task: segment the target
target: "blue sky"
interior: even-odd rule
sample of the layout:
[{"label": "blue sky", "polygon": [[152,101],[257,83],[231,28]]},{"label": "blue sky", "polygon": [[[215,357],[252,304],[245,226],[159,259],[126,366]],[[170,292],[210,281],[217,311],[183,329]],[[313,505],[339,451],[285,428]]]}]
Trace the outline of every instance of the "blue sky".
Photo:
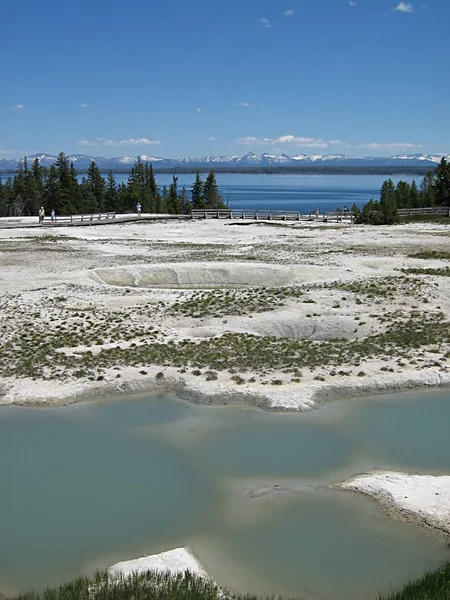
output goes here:
[{"label": "blue sky", "polygon": [[81,0],[77,2],[8,0],[2,10],[0,124],[0,155],[6,158],[39,151],[77,153],[106,156],[143,154],[170,157],[264,152],[317,154],[342,153],[354,156],[385,155],[400,153],[450,153],[450,79],[448,75],[450,0],[228,0],[117,1]]}]

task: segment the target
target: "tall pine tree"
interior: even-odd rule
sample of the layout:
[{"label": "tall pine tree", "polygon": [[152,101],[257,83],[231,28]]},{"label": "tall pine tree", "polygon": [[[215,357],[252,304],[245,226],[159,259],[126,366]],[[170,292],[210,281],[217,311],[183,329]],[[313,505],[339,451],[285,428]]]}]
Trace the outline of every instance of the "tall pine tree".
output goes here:
[{"label": "tall pine tree", "polygon": [[178,196],[178,177],[173,176],[173,180],[169,187],[166,203],[167,209],[168,214],[181,214],[181,205],[180,200]]},{"label": "tall pine tree", "polygon": [[392,179],[388,179],[388,180],[384,182],[381,189],[380,200],[380,206],[382,214],[382,220],[383,224],[393,224],[399,222],[399,217],[395,197],[395,187]]},{"label": "tall pine tree", "polygon": [[435,172],[434,193],[437,206],[438,205],[446,206],[450,206],[450,163],[447,163],[446,157],[442,157],[441,161],[437,167]]},{"label": "tall pine tree", "polygon": [[181,212],[181,213],[186,215],[191,214],[192,208],[192,204],[185,186],[183,184],[183,187],[179,197]]},{"label": "tall pine tree", "polygon": [[117,210],[118,198],[118,193],[116,181],[112,170],[109,170],[106,182],[105,191],[105,211],[112,212]]},{"label": "tall pine tree", "polygon": [[436,205],[435,193],[434,186],[434,175],[431,171],[425,175],[422,181],[420,188],[420,196],[421,206],[428,207],[432,207]]},{"label": "tall pine tree", "polygon": [[204,186],[204,200],[205,208],[226,208],[221,195],[220,195],[215,175],[213,170],[211,170],[208,175],[205,181]]},{"label": "tall pine tree", "polygon": [[200,209],[205,208],[204,183],[202,179],[199,171],[197,169],[196,177],[191,189],[191,193],[192,209]]},{"label": "tall pine tree", "polygon": [[86,178],[83,184],[85,207],[86,205],[86,211],[93,213],[105,211],[106,183],[100,172],[99,168],[93,160],[88,169]]}]

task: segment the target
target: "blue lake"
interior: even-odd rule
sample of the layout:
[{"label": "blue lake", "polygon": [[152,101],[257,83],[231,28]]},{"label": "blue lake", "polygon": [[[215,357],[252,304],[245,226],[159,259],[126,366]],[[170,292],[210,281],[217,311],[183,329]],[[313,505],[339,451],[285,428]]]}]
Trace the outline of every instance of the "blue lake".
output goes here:
[{"label": "blue lake", "polygon": [[[354,203],[360,207],[372,198],[379,198],[380,186],[389,176],[379,175],[302,175],[260,174],[219,174],[215,175],[224,201],[229,203],[230,208],[249,209],[295,210],[303,213],[313,211],[317,208],[327,211],[346,206],[351,207]],[[178,182],[181,188],[184,184],[189,191],[196,176],[192,174],[179,174]],[[169,186],[172,181],[172,176],[168,174],[156,174],[156,180],[160,190],[164,186]],[[400,179],[411,183],[414,178],[419,185],[422,176],[404,176],[391,177],[396,184]],[[116,175],[117,182],[127,182],[128,175]]]}]

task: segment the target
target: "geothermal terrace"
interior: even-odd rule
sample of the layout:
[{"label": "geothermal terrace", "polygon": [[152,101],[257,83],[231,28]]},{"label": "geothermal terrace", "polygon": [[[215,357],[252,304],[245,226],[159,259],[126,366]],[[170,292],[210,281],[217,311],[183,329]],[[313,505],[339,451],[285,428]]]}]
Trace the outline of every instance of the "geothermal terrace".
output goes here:
[{"label": "geothermal terrace", "polygon": [[171,388],[193,400],[211,403],[245,402],[271,409],[305,410],[328,398],[449,383],[450,231],[440,224],[412,224],[381,228],[354,225],[246,224],[218,221],[161,221],[92,227],[0,230],[1,313],[3,338],[0,397],[2,403],[66,403],[100,394],[121,394],[132,391]]},{"label": "geothermal terrace", "polygon": [[[306,411],[335,398],[450,384],[450,232],[445,225],[416,223],[387,227],[321,224],[206,221],[159,221],[116,224],[101,227],[0,229],[0,254],[2,357],[0,364],[0,404],[55,405],[108,396],[147,391],[172,391],[188,401],[210,404],[244,403],[270,410]],[[378,496],[394,483],[379,476],[372,480],[356,481],[346,488]]]}]

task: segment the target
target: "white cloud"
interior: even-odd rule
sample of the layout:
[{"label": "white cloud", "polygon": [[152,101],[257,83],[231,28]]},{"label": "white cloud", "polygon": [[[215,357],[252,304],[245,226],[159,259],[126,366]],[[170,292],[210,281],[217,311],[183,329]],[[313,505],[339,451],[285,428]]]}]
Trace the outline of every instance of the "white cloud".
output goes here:
[{"label": "white cloud", "polygon": [[157,145],[161,144],[161,140],[150,140],[146,138],[128,138],[130,139],[125,139],[118,141],[110,140],[106,140],[105,145],[114,146],[119,146],[126,145],[124,146],[133,145]]},{"label": "white cloud", "polygon": [[422,144],[417,144],[401,142],[396,142],[394,143],[373,143],[357,146],[360,148],[366,148],[378,150],[406,150],[411,149],[418,148],[422,147]]},{"label": "white cloud", "polygon": [[81,140],[78,144],[82,146],[125,146],[148,145],[158,145],[162,143],[158,140],[150,140],[146,138],[132,138],[119,140],[115,140],[102,138],[98,138],[92,141],[86,140]]},{"label": "white cloud", "polygon": [[254,105],[248,102],[237,102],[233,105],[235,106],[247,108],[252,108],[253,106]]},{"label": "white cloud", "polygon": [[90,108],[90,104],[84,103],[80,103],[80,107],[85,108]]},{"label": "white cloud", "polygon": [[11,110],[19,110],[24,109],[24,105],[22,104],[18,104],[16,105],[12,107],[11,106]]},{"label": "white cloud", "polygon": [[294,12],[294,9],[288,9],[290,10],[286,10],[283,14],[283,16],[287,17],[292,16],[293,16]]},{"label": "white cloud", "polygon": [[402,1],[402,2],[399,3],[394,10],[394,11],[408,13],[413,13],[414,11],[412,4],[409,4]]},{"label": "white cloud", "polygon": [[349,0],[349,5],[353,7],[354,6],[356,6],[356,0]]},{"label": "white cloud", "polygon": [[77,145],[86,146],[97,146],[101,145],[101,142],[99,141],[80,140]]},{"label": "white cloud", "polygon": [[200,113],[203,112],[203,109],[199,107],[196,109],[196,112]]},{"label": "white cloud", "polygon": [[210,136],[209,139],[209,141],[216,141],[217,139],[216,137],[212,136]]},{"label": "white cloud", "polygon": [[261,25],[266,28],[272,28],[272,24],[269,19],[268,19],[265,17],[260,17],[259,21],[260,25]]},{"label": "white cloud", "polygon": [[258,145],[263,146],[295,146],[307,148],[327,148],[330,142],[324,141],[326,140],[307,137],[301,137],[288,134],[289,135],[284,135],[277,138],[265,138],[249,137],[239,138],[234,141],[239,145],[245,145],[254,146]]}]

